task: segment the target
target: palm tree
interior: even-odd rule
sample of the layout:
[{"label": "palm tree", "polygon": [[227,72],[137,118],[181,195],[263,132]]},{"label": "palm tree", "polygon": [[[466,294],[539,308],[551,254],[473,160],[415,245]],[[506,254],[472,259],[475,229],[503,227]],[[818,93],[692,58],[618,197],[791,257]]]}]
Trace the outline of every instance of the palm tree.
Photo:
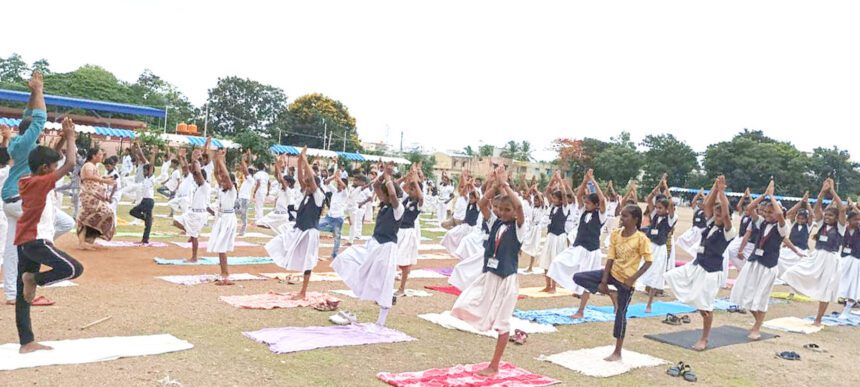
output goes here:
[{"label": "palm tree", "polygon": [[517,159],[519,154],[520,149],[519,144],[515,141],[509,141],[505,146],[500,155],[505,158]]},{"label": "palm tree", "polygon": [[494,152],[494,146],[492,145],[481,145],[479,149],[479,153],[480,157],[492,157]]},{"label": "palm tree", "polygon": [[475,153],[472,147],[470,146],[466,146],[464,149],[464,153],[469,156],[471,157],[475,155]]},{"label": "palm tree", "polygon": [[528,161],[532,160],[532,156],[531,154],[532,152],[529,141],[522,141],[522,142],[519,148],[518,160],[524,161]]}]

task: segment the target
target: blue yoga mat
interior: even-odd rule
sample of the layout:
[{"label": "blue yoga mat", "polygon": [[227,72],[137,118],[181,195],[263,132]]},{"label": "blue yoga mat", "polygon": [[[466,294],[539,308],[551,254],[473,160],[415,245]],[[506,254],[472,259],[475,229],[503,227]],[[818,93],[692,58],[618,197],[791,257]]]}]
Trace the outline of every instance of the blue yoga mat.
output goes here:
[{"label": "blue yoga mat", "polygon": [[[843,326],[856,327],[860,326],[860,316],[849,314],[848,318],[843,320],[838,318],[839,314],[833,314],[829,315],[822,316],[822,324],[826,326]],[[808,321],[814,321],[816,316],[810,316],[804,319]]]},{"label": "blue yoga mat", "polygon": [[614,321],[614,315],[595,310],[593,306],[587,306],[585,312],[584,318],[575,320],[569,317],[578,311],[577,307],[571,308],[548,309],[542,310],[515,310],[514,316],[521,319],[533,321],[540,324],[559,325],[573,325],[591,322],[601,322]]},{"label": "blue yoga mat", "polygon": [[[160,265],[179,265],[183,266],[200,265],[219,265],[219,257],[203,257],[198,259],[198,261],[193,263],[186,262],[182,259],[174,259],[154,258],[155,262]],[[274,261],[269,257],[228,257],[228,265],[251,265],[270,264]]]},{"label": "blue yoga mat", "polygon": [[[660,317],[665,317],[665,315],[670,313],[674,314],[685,313],[690,313],[696,311],[696,309],[687,305],[675,302],[656,302],[652,304],[652,312],[647,314],[645,312],[646,304],[642,303],[629,305],[627,313],[627,318]],[[614,315],[612,306],[607,306],[603,307],[595,307],[594,309],[601,312]]]}]

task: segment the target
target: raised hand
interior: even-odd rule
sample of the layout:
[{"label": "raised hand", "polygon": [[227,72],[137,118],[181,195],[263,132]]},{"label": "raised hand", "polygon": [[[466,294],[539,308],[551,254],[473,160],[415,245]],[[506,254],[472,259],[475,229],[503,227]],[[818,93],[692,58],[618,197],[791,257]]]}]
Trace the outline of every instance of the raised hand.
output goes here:
[{"label": "raised hand", "polygon": [[65,117],[62,123],[62,132],[67,141],[75,138],[75,125],[71,118]]},{"label": "raised hand", "polygon": [[771,179],[768,185],[766,190],[765,195],[769,196],[773,196],[774,195],[775,185],[774,181],[775,180]]},{"label": "raised hand", "polygon": [[43,75],[40,70],[35,70],[32,74],[31,78],[28,82],[28,86],[32,92],[37,92],[35,91],[42,92],[44,83],[43,79]]}]

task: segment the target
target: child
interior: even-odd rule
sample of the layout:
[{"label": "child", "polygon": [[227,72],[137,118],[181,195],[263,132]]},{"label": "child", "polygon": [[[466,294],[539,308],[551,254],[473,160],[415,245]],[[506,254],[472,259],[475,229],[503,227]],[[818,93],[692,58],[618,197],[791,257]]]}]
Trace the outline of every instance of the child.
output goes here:
[{"label": "child", "polygon": [[809,242],[810,234],[808,204],[808,199],[809,193],[806,191],[802,200],[795,204],[786,214],[790,231],[789,238],[784,241],[784,247],[781,247],[779,263],[779,276],[781,277],[787,270],[800,262],[802,258],[808,256],[809,252]]},{"label": "child", "polygon": [[[191,194],[190,209],[181,215],[174,218],[174,226],[186,233],[189,237],[189,241],[192,245],[192,256],[186,262],[196,262],[198,258],[198,254],[199,236],[202,229],[206,224],[209,216],[208,212],[210,193],[210,186],[206,180],[206,171],[202,170],[198,161],[200,150],[194,150],[192,153],[192,163],[190,169],[195,185]],[[185,156],[185,149],[180,149],[179,154],[180,164],[187,167]]]},{"label": "child", "polygon": [[[461,261],[455,265],[449,278],[448,283],[462,291],[481,275],[484,267],[484,255],[486,251],[486,241],[489,240],[490,226],[488,219],[482,216],[480,232],[477,235],[479,248],[476,248],[467,255],[463,254],[467,251],[458,248],[458,254],[461,254]],[[492,205],[494,201],[491,199],[486,202],[495,216],[495,218],[499,218],[498,207]],[[482,186],[486,193],[493,189],[495,183],[492,179]],[[468,244],[473,237],[470,235],[461,244],[461,248]],[[526,229],[529,227],[529,223],[524,221]],[[524,213],[524,218],[529,218]],[[526,230],[527,236],[530,230]]]},{"label": "child", "polygon": [[[594,179],[592,170],[588,170],[577,192],[583,205],[576,238],[572,247],[559,254],[551,265],[548,274],[555,281],[581,298],[579,311],[571,317],[575,319],[583,318],[585,309],[590,295],[585,289],[574,282],[573,278],[576,273],[599,270],[602,262],[602,254],[600,248],[600,236],[606,217],[606,200],[599,186]],[[596,193],[586,194],[586,186],[588,182],[596,188]]]},{"label": "child", "polygon": [[[568,202],[566,198],[568,193],[572,193],[566,182],[562,179],[560,173],[556,171],[551,182],[547,187],[546,197],[549,197],[552,205],[549,211],[546,242],[543,248],[540,258],[540,266],[546,273],[556,256],[562,252],[567,248],[568,240],[566,226],[567,220],[571,210]],[[555,293],[557,284],[545,273],[546,286],[541,292]]]},{"label": "child", "polygon": [[353,246],[349,248],[334,261],[331,266],[342,278],[359,299],[375,301],[380,307],[377,325],[384,326],[389,311],[394,302],[393,289],[396,272],[398,232],[405,210],[399,199],[401,195],[400,188],[392,181],[393,163],[386,168],[379,167],[383,171],[373,183],[373,188],[380,200],[380,206],[372,239],[364,246]]},{"label": "child", "polygon": [[413,265],[417,264],[420,239],[420,234],[415,225],[424,205],[424,201],[420,186],[418,182],[420,181],[415,166],[411,171],[407,174],[404,185],[407,196],[403,201],[404,211],[397,237],[397,264],[401,271],[401,277],[400,288],[395,294],[396,297],[404,296],[409,273]]},{"label": "child", "polygon": [[[750,189],[746,188],[743,196],[738,202],[735,212],[741,216],[739,223],[738,233],[738,237],[732,241],[726,250],[726,258],[724,261],[724,271],[728,272],[729,262],[740,272],[747,259],[753,252],[754,248],[753,244],[744,242],[748,233],[747,231],[754,227],[751,227],[753,214],[749,206],[751,199]],[[752,234],[750,234],[750,238],[756,237],[754,229]],[[723,287],[727,287],[724,283]]]},{"label": "child", "polygon": [[[269,176],[265,164],[261,163],[257,163],[257,172],[253,175],[255,182],[253,193],[253,195],[255,202],[255,222],[258,226],[264,217],[264,208],[265,200],[268,195],[269,183]],[[276,176],[281,174],[277,171],[276,171]]]},{"label": "child", "polygon": [[292,203],[292,188],[295,183],[294,179],[290,176],[283,176],[283,170],[287,162],[285,155],[281,155],[276,161],[275,166],[275,177],[280,182],[275,203],[274,209],[263,217],[255,222],[258,227],[270,229],[280,234],[291,228],[289,225],[289,207]]},{"label": "child", "polygon": [[215,284],[221,286],[234,284],[229,278],[227,253],[233,251],[236,237],[237,220],[235,212],[237,192],[233,179],[226,166],[226,151],[222,149],[213,157],[215,178],[220,188],[217,192],[218,208],[218,214],[211,230],[210,238],[207,244],[207,251],[211,253],[218,253],[221,272],[220,278]]},{"label": "child", "polygon": [[450,179],[444,171],[443,171],[440,184],[438,191],[437,208],[436,206],[437,215],[437,219],[441,227],[446,223],[447,217],[447,212],[450,201],[453,200],[454,187],[451,184]]},{"label": "child", "polygon": [[845,307],[839,318],[842,319],[847,319],[853,307],[860,298],[860,214],[851,202],[849,197],[848,227],[845,233],[841,255],[842,257],[841,276],[838,296],[846,300]]},{"label": "child", "polygon": [[103,163],[107,173],[106,177],[114,180],[116,184],[110,187],[106,188],[106,195],[110,202],[110,206],[113,213],[114,221],[114,226],[116,228],[118,216],[117,212],[118,208],[118,204],[121,198],[121,176],[116,166],[119,161],[118,156],[111,156],[104,160]]},{"label": "child", "polygon": [[140,244],[144,246],[148,246],[153,221],[154,197],[153,166],[146,157],[136,142],[133,147],[137,159],[141,161],[142,165],[141,170],[143,174],[143,179],[141,183],[141,199],[139,203],[131,209],[129,214],[133,217],[144,221],[144,230]]},{"label": "child", "polygon": [[[645,312],[650,313],[654,297],[658,290],[663,291],[665,284],[663,276],[670,268],[671,260],[667,243],[670,238],[670,234],[677,221],[673,202],[668,194],[667,175],[665,175],[646,199],[647,205],[646,212],[650,214],[650,225],[647,229],[647,235],[651,242],[652,254],[652,265],[642,278],[642,282],[646,287],[649,297]],[[662,186],[663,194],[659,194]]]},{"label": "child", "polygon": [[547,210],[544,198],[537,188],[537,185],[533,185],[528,193],[524,198],[524,212],[526,219],[526,233],[521,250],[523,254],[529,257],[529,265],[525,273],[532,273],[534,264],[541,251],[542,232],[546,229],[543,227],[547,220]]},{"label": "child", "polygon": [[248,211],[253,189],[255,184],[253,176],[254,171],[248,167],[251,157],[251,152],[249,148],[240,158],[237,172],[242,178],[238,193],[238,197],[235,209],[236,213],[237,219],[242,221],[238,231],[238,236],[243,236],[246,232],[248,221]]},{"label": "child", "polygon": [[454,205],[453,218],[453,223],[447,224],[455,226],[449,227],[441,243],[450,254],[454,255],[462,240],[473,231],[477,223],[479,212],[477,205],[478,196],[474,190],[473,181],[467,170],[461,176],[460,186],[458,188],[458,196]]},{"label": "child", "polygon": [[341,179],[341,171],[337,170],[334,174],[333,172],[325,183],[329,188],[328,193],[329,209],[326,215],[319,224],[318,229],[325,232],[332,232],[334,241],[331,256],[332,259],[336,258],[340,249],[342,228],[346,211],[347,199],[346,184]]},{"label": "child", "polygon": [[482,230],[484,222],[481,218],[480,210],[477,205],[481,195],[479,191],[475,187],[469,194],[469,203],[463,223],[470,226],[470,232],[462,239],[454,252],[454,256],[461,260],[472,256],[477,253],[483,252],[484,233]]},{"label": "child", "polygon": [[638,206],[628,205],[623,208],[620,217],[621,228],[614,230],[612,234],[605,269],[586,272],[581,272],[574,275],[574,282],[591,293],[600,293],[609,295],[615,310],[615,319],[613,335],[616,339],[616,344],[614,352],[603,360],[608,361],[620,361],[627,323],[626,313],[632,298],[636,281],[648,270],[652,263],[650,242],[646,235],[640,230],[642,226],[642,211]]},{"label": "child", "polygon": [[695,258],[698,254],[698,249],[701,244],[701,237],[703,232],[707,227],[707,220],[704,214],[703,207],[703,197],[704,199],[703,189],[700,189],[696,194],[691,203],[691,206],[694,210],[692,224],[690,228],[679,237],[675,246],[688,253],[690,256]]},{"label": "child", "polygon": [[167,148],[167,156],[161,167],[159,178],[155,180],[161,185],[156,191],[169,199],[173,197],[175,191],[178,186],[179,180],[179,176],[178,169],[179,163],[174,157],[169,148]]},{"label": "child", "polygon": [[[826,312],[830,302],[836,302],[839,288],[841,249],[846,227],[846,209],[835,190],[833,180],[829,178],[824,181],[814,208],[815,221],[818,231],[814,236],[815,240],[815,250],[809,258],[805,259],[785,272],[781,278],[784,282],[799,292],[814,300],[819,301],[819,306],[814,325],[821,326],[823,316]],[[832,204],[822,211],[825,195],[829,193],[832,197]]]},{"label": "child", "polygon": [[353,178],[353,186],[348,195],[348,206],[351,209],[349,218],[350,228],[349,235],[347,241],[347,246],[351,246],[356,239],[360,239],[362,235],[363,221],[366,211],[366,206],[372,201],[372,195],[369,191],[368,186],[369,182],[366,176],[362,175],[355,175]]},{"label": "child", "polygon": [[713,320],[713,303],[727,273],[723,268],[722,263],[725,259],[723,254],[729,243],[734,237],[729,210],[729,205],[725,190],[726,185],[724,176],[720,176],[716,180],[713,187],[704,200],[701,216],[705,218],[706,222],[700,238],[700,242],[694,261],[690,264],[675,268],[667,272],[664,277],[669,286],[679,301],[683,303],[697,308],[703,319],[703,326],[702,335],[692,348],[698,351],[704,351],[707,347]]},{"label": "child", "polygon": [[295,222],[292,228],[281,227],[282,232],[266,244],[265,248],[277,265],[291,271],[299,271],[303,273],[303,281],[301,291],[292,298],[297,300],[306,299],[307,289],[312,271],[318,262],[319,246],[319,231],[317,230],[324,200],[324,195],[319,187],[319,183],[307,161],[307,147],[304,147],[298,158],[298,164],[297,177],[304,196],[299,205]]},{"label": "child", "polygon": [[[11,139],[11,127],[4,125],[0,125],[0,135],[2,139],[0,143],[0,188],[4,185],[9,175],[11,158],[8,152],[8,146]],[[2,261],[3,251],[5,249],[8,226],[8,222],[5,214],[0,214],[0,261]]]},{"label": "child", "polygon": [[[466,322],[481,332],[493,329],[499,334],[493,357],[487,368],[481,371],[481,375],[493,375],[499,372],[499,365],[510,335],[511,326],[510,322],[517,300],[519,288],[517,274],[519,252],[525,232],[525,220],[521,203],[507,182],[504,167],[500,165],[491,177],[496,184],[488,190],[478,203],[484,218],[491,227],[484,255],[483,273],[464,289],[455,302],[451,312],[453,316]],[[498,217],[490,212],[489,198],[495,198],[495,206]]]},{"label": "child", "polygon": [[[742,268],[731,291],[730,301],[744,310],[749,310],[755,318],[755,322],[747,338],[754,341],[760,339],[760,329],[768,310],[769,298],[778,274],[778,263],[780,247],[788,231],[781,207],[774,196],[774,183],[772,179],[765,193],[748,205],[746,210],[751,217],[751,225],[746,229],[745,241],[752,241],[754,246],[748,261]],[[767,196],[769,201],[762,205],[762,215],[758,214],[756,210]],[[741,245],[739,250],[742,255],[745,246]]]},{"label": "child", "polygon": [[[30,307],[35,297],[37,286],[46,286],[62,281],[77,278],[82,274],[83,268],[77,260],[56,248],[53,243],[54,235],[54,207],[52,191],[57,181],[63,178],[76,165],[75,125],[67,116],[62,123],[62,131],[66,146],[65,155],[66,161],[61,167],[57,167],[60,156],[57,152],[47,147],[39,146],[29,154],[28,163],[32,174],[19,180],[22,214],[18,221],[14,243],[17,247],[18,260],[17,293],[15,307],[16,324],[18,332],[21,354],[53,348],[35,342],[30,316]],[[51,270],[44,272],[39,272],[42,265],[50,266]]]}]

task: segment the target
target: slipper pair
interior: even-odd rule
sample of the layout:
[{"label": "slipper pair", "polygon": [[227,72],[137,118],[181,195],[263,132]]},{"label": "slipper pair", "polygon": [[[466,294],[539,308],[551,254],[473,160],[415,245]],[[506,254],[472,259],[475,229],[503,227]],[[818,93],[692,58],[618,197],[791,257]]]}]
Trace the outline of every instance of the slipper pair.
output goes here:
[{"label": "slipper pair", "polygon": [[313,306],[314,309],[318,311],[333,311],[337,310],[340,302],[341,301],[327,300],[324,302],[322,302]]},{"label": "slipper pair", "polygon": [[746,310],[742,308],[737,305],[732,305],[728,307],[727,311],[730,313],[735,313],[746,314],[747,312]]},{"label": "slipper pair", "polygon": [[666,370],[667,374],[673,377],[683,377],[685,381],[692,382],[697,382],[697,377],[690,365],[683,362],[680,362]]},{"label": "slipper pair", "polygon": [[689,316],[688,315],[684,315],[680,317],[677,316],[673,314],[669,313],[663,321],[663,323],[669,324],[670,325],[674,325],[689,324],[691,321]]},{"label": "slipper pair", "polygon": [[38,296],[34,298],[30,304],[32,306],[50,306],[55,304],[55,302],[43,296]]},{"label": "slipper pair", "polygon": [[826,350],[822,349],[819,345],[814,343],[810,343],[803,346],[804,349],[810,350],[814,352],[822,353],[827,352]]},{"label": "slipper pair", "polygon": [[797,361],[801,359],[800,355],[793,351],[786,351],[778,353],[777,352],[776,356],[785,360]]},{"label": "slipper pair", "polygon": [[518,329],[514,330],[514,334],[509,337],[509,341],[511,341],[518,345],[523,345],[527,341],[528,335],[527,333],[522,330]]},{"label": "slipper pair", "polygon": [[329,321],[335,324],[335,325],[339,325],[343,326],[353,324],[357,322],[357,317],[354,313],[347,311],[341,311],[329,317]]}]

